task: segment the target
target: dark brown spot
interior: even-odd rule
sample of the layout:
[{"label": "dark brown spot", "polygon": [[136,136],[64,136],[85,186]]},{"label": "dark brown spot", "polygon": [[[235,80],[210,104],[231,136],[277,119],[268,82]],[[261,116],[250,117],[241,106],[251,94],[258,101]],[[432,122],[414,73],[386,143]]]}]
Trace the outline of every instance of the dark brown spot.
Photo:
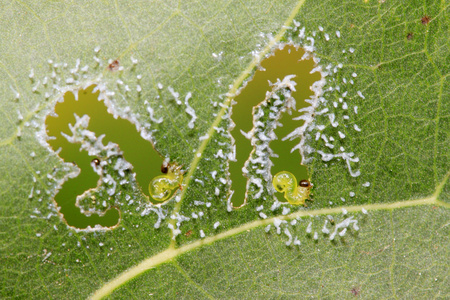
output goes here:
[{"label": "dark brown spot", "polygon": [[413,33],[411,32],[407,34],[407,40],[411,40],[413,37]]},{"label": "dark brown spot", "polygon": [[188,230],[185,234],[186,237],[188,237],[194,232],[192,230]]},{"label": "dark brown spot", "polygon": [[421,22],[423,25],[427,25],[431,20],[429,16],[426,15],[421,18]]},{"label": "dark brown spot", "polygon": [[100,163],[100,160],[97,158],[95,158],[90,162],[96,165],[97,167]]},{"label": "dark brown spot", "polygon": [[115,60],[111,63],[110,63],[108,67],[110,71],[116,71],[118,70],[120,65],[118,60]]},{"label": "dark brown spot", "polygon": [[311,183],[307,180],[302,180],[299,182],[299,186],[304,187],[310,187],[311,185]]},{"label": "dark brown spot", "polygon": [[169,173],[168,172],[168,168],[167,164],[163,163],[161,166],[161,172],[165,174]]},{"label": "dark brown spot", "polygon": [[358,287],[354,287],[351,289],[351,293],[356,297],[360,294],[360,288]]}]

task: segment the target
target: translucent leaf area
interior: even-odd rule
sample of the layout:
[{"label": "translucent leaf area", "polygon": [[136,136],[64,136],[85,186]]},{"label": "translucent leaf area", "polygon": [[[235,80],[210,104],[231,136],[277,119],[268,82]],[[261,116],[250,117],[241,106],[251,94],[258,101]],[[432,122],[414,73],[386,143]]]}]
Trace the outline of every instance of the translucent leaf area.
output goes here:
[{"label": "translucent leaf area", "polygon": [[[220,1],[41,1],[25,0],[0,3],[0,202],[0,299],[159,298],[243,298],[370,298],[450,298],[449,274],[450,198],[450,5],[445,1]],[[158,163],[148,163],[155,175],[161,172],[161,159],[182,167],[182,181],[170,201],[152,205],[132,167],[114,168],[116,161],[123,161],[119,145],[111,146],[114,156],[106,181],[80,205],[80,213],[100,214],[110,207],[121,214],[116,228],[67,226],[54,199],[64,182],[80,172],[75,163],[62,160],[51,144],[45,122],[68,93],[96,85],[111,117],[128,120],[136,129],[135,134],[158,152]],[[270,146],[250,156],[246,205],[236,210],[230,203],[233,150],[240,151],[231,134],[233,116],[239,116],[234,101],[252,78],[262,72],[264,59],[287,47],[304,49],[304,59],[313,61],[317,82],[307,84],[311,92],[306,113],[286,142],[293,149],[292,166],[307,164],[309,178],[314,185],[306,207],[278,201],[270,184]],[[278,109],[290,98],[293,85],[305,90],[303,84],[280,71],[278,83],[270,87],[254,116],[248,113],[242,118],[261,122],[256,136],[244,131],[254,145],[271,144],[270,127],[290,116]],[[272,142],[282,148],[284,133]],[[86,113],[94,120],[96,108]],[[102,134],[93,131],[93,141]]]}]

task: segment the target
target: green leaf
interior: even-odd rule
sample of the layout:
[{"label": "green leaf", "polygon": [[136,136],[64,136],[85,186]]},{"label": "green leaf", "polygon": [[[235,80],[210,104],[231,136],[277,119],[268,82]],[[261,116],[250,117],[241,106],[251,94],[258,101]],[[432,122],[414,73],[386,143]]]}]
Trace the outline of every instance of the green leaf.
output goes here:
[{"label": "green leaf", "polygon": [[[252,298],[353,298],[449,298],[450,118],[450,42],[449,35],[450,5],[444,1],[227,1],[163,1],[82,1],[70,2],[25,0],[1,4],[0,37],[0,168],[1,298],[83,298],[109,295],[113,298]],[[227,178],[226,161],[215,156],[219,150],[229,151],[231,139],[214,128],[229,126],[228,108],[237,91],[255,71],[259,63],[281,43],[289,41],[302,47],[312,45],[310,40],[300,38],[293,19],[305,26],[305,36],[314,38],[314,54],[323,70],[331,64],[325,87],[323,107],[335,112],[341,127],[333,127],[328,114],[316,114],[315,125],[324,125],[323,134],[337,138],[339,130],[343,130],[347,138],[335,142],[360,158],[350,166],[361,171],[361,176],[351,177],[346,162],[335,158],[326,163],[319,151],[331,153],[322,139],[315,140],[316,128],[307,142],[315,150],[311,155],[311,179],[314,184],[314,202],[307,208],[284,205],[290,212],[268,209],[274,200],[250,199],[245,207],[228,212],[226,203],[228,187],[217,178]],[[76,231],[62,221],[52,200],[60,179],[75,169],[64,162],[43,143],[44,119],[65,91],[78,88],[87,82],[101,84],[116,93],[111,102],[122,112],[127,105],[140,123],[148,122],[147,102],[164,122],[151,125],[158,152],[185,166],[184,186],[176,199],[161,207],[165,217],[158,229],[154,226],[160,217],[154,212],[143,213],[149,202],[133,182],[126,190],[135,201],[121,204],[122,219],[117,229],[92,232]],[[186,113],[184,104],[177,105],[168,85],[183,98],[191,91],[192,97],[189,101],[197,116],[194,129],[189,128],[190,115]],[[79,87],[66,82],[78,59],[90,67]],[[343,110],[334,110],[332,102],[338,103],[345,87],[351,119],[345,122]],[[43,85],[43,78],[52,77],[49,59],[58,64],[58,88]],[[110,72],[107,59],[119,59],[124,72]],[[116,84],[119,78],[134,90],[127,94]],[[255,208],[263,203],[268,217],[262,220]],[[334,239],[329,239],[337,226],[347,222],[346,233],[339,229]],[[176,227],[179,221],[181,234],[174,237],[169,225]],[[211,206],[197,206],[194,201],[210,202]],[[287,244],[290,234],[300,245]],[[94,54],[102,60],[102,67],[95,64]],[[191,218],[181,222],[175,213]],[[354,84],[343,84],[343,78],[354,80]],[[141,84],[142,92],[136,93],[136,84]],[[195,220],[191,213],[204,213]],[[97,54],[93,51],[98,45],[102,50]],[[216,186],[221,196],[214,196]],[[131,57],[140,61],[134,66]],[[355,123],[362,131],[353,130]],[[427,15],[429,23],[421,21]],[[331,233],[323,232],[324,225]],[[218,101],[224,106],[211,104]]]}]

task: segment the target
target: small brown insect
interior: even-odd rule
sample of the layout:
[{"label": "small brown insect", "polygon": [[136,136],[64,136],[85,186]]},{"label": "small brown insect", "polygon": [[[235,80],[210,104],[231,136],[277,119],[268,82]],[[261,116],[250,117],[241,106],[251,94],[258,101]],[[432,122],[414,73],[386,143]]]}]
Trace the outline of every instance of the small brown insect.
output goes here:
[{"label": "small brown insect", "polygon": [[411,32],[407,34],[407,40],[411,40],[413,37],[413,33]]},{"label": "small brown insect", "polygon": [[109,64],[108,67],[110,71],[117,71],[119,68],[120,64],[118,60],[115,60]]},{"label": "small brown insect", "polygon": [[188,237],[194,232],[192,230],[188,230],[185,234],[186,237]]},{"label": "small brown insect", "polygon": [[299,182],[299,186],[302,187],[310,187],[311,185],[311,183],[307,180],[302,180]]},{"label": "small brown insect", "polygon": [[426,15],[421,18],[421,22],[423,25],[427,25],[431,20],[429,16]]},{"label": "small brown insect", "polygon": [[100,162],[101,161],[97,158],[95,158],[90,162],[96,165],[97,166],[99,166]]}]

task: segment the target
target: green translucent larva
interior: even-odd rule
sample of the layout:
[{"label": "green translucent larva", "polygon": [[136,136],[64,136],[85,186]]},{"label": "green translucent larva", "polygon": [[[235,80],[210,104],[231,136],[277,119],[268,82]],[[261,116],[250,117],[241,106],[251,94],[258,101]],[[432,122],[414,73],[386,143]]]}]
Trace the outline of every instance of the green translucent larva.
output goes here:
[{"label": "green translucent larva", "polygon": [[158,201],[165,201],[171,198],[175,193],[178,188],[182,189],[183,172],[181,170],[181,166],[177,166],[176,164],[164,165],[161,168],[162,172],[166,174],[160,175],[152,179],[149,184],[149,190],[150,196],[154,199]]},{"label": "green translucent larva", "polygon": [[279,192],[284,192],[284,197],[290,204],[295,205],[299,205],[304,204],[309,197],[312,184],[307,180],[302,180],[298,186],[297,181],[295,177],[291,172],[283,171],[276,174],[273,178],[273,185],[275,189]]}]

